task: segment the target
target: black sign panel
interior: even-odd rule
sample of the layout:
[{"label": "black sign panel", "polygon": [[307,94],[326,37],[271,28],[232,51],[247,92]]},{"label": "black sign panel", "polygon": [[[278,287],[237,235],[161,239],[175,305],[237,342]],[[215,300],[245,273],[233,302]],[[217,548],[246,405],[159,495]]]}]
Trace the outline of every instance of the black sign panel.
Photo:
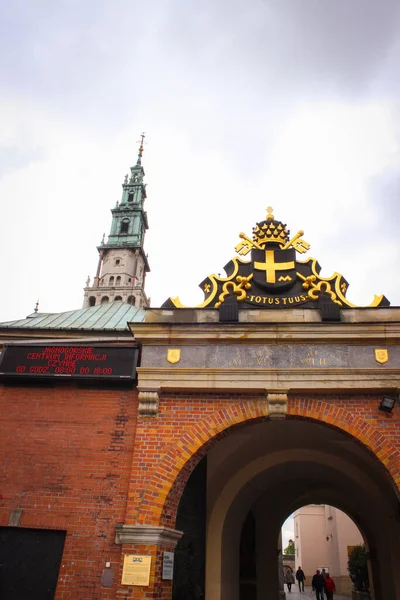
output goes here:
[{"label": "black sign panel", "polygon": [[25,346],[11,345],[4,348],[0,361],[0,376],[47,377],[91,378],[104,379],[134,379],[136,375],[136,368],[138,360],[138,349],[103,346],[58,346],[54,345],[44,346],[35,345]]}]

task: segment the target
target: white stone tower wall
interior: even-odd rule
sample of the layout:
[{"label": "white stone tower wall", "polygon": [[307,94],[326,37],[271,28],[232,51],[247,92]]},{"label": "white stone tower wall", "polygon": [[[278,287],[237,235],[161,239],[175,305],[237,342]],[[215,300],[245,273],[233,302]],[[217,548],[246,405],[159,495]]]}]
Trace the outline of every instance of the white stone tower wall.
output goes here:
[{"label": "white stone tower wall", "polygon": [[[110,303],[120,297],[122,301],[131,303],[138,307],[148,306],[148,300],[144,291],[145,275],[146,273],[144,259],[140,250],[120,249],[112,249],[106,252],[102,263],[99,280],[94,279],[92,286],[87,286],[84,291],[84,308],[91,306],[91,298],[95,299],[94,305],[101,304],[106,297]],[[132,302],[132,296],[135,300]]]}]

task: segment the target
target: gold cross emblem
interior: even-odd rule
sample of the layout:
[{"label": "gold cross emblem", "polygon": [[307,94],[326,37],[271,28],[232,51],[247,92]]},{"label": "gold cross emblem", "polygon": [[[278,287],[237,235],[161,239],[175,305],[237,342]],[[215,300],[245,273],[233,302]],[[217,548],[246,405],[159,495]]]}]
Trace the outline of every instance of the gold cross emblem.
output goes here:
[{"label": "gold cross emblem", "polygon": [[274,250],[265,250],[266,258],[266,263],[254,262],[254,268],[258,270],[266,271],[266,282],[271,283],[276,283],[276,272],[279,271],[293,269],[295,268],[295,261],[276,263],[274,260]]}]

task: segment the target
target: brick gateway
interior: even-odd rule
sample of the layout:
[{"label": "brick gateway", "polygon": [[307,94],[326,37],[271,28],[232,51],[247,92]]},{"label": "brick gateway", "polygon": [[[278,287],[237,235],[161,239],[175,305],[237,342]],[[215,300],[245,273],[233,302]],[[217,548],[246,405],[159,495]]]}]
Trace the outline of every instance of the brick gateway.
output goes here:
[{"label": "brick gateway", "polygon": [[[266,219],[255,226],[252,240],[241,232],[236,256],[226,266],[227,277],[211,275],[201,282],[205,301],[197,308],[184,308],[178,298],[169,298],[160,309],[139,308],[121,300],[101,303],[101,268],[113,268],[111,278],[122,268],[118,236],[100,247],[99,267],[93,286],[85,288],[85,309],[57,315],[33,315],[19,322],[0,324],[3,357],[0,370],[1,473],[0,478],[0,536],[10,544],[2,573],[19,573],[12,549],[24,538],[19,527],[48,540],[41,556],[49,556],[53,538],[57,540],[57,560],[51,561],[56,591],[30,586],[28,576],[9,600],[85,600],[188,600],[243,600],[243,562],[251,576],[251,598],[282,598],[279,531],[284,520],[299,507],[311,503],[329,504],[345,511],[356,522],[367,544],[373,600],[400,600],[400,583],[395,576],[400,562],[400,419],[398,402],[400,374],[400,308],[391,308],[385,296],[376,296],[368,308],[355,308],[346,298],[348,283],[340,273],[323,279],[317,259],[296,260],[310,248],[301,230],[290,239],[287,226],[275,219],[269,207]],[[129,195],[142,175],[141,152],[131,180],[124,183],[123,200],[113,218],[119,223],[130,206]],[[252,553],[245,557],[240,552],[242,529],[250,521],[255,533]],[[142,288],[147,262],[139,251],[134,262],[143,281],[136,291],[142,308],[148,304]],[[38,553],[19,553],[38,570],[42,569]],[[175,556],[174,576],[164,567]],[[17,347],[30,346],[22,360]],[[44,353],[31,348],[44,346]]]}]

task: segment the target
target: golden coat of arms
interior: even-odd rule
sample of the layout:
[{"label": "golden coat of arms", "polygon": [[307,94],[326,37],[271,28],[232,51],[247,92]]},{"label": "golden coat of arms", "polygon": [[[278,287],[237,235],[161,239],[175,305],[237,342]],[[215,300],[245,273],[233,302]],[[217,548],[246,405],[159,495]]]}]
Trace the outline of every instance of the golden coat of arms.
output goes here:
[{"label": "golden coat of arms", "polygon": [[179,362],[180,360],[181,350],[179,349],[168,349],[167,356],[167,361],[172,364],[175,364]]},{"label": "golden coat of arms", "polygon": [[387,362],[388,362],[388,350],[386,349],[375,349],[375,358],[378,363],[383,364]]},{"label": "golden coat of arms", "polygon": [[[340,320],[340,309],[356,307],[345,297],[350,283],[338,272],[329,277],[320,276],[321,267],[316,259],[311,257],[303,261],[298,260],[297,256],[307,253],[311,245],[303,239],[304,231],[300,229],[292,238],[286,224],[275,218],[272,207],[268,207],[266,218],[254,225],[252,238],[242,232],[238,234],[241,240],[234,248],[238,255],[231,259],[225,267],[226,277],[212,273],[202,281],[200,286],[204,294],[204,301],[195,308],[219,308],[226,301],[231,304],[239,303],[239,307],[247,308],[257,306],[264,309],[287,309],[304,306],[317,308],[330,302],[336,305],[330,315],[336,314],[335,320]],[[185,308],[178,298],[170,298],[163,303],[163,308]],[[388,306],[389,302],[384,295],[375,296],[369,307]],[[251,260],[245,260],[246,255]]]}]

